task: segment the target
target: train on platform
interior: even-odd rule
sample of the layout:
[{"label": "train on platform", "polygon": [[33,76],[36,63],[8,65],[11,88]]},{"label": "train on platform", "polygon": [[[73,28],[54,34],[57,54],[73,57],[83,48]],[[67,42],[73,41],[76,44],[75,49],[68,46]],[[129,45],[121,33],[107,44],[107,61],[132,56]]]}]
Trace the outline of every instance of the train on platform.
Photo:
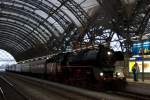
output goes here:
[{"label": "train on platform", "polygon": [[125,58],[121,52],[115,52],[109,48],[102,45],[99,45],[99,47],[94,49],[84,49],[77,52],[65,52],[57,54],[52,56],[48,59],[44,59],[33,61],[15,64],[15,65],[8,66],[5,71],[11,72],[38,77],[40,77],[48,80],[66,84],[84,87],[89,87],[99,89],[107,89],[105,88],[112,89],[121,89],[125,87],[126,85],[126,79],[123,75],[122,72],[116,72],[115,69],[115,64],[117,61],[121,61]]}]

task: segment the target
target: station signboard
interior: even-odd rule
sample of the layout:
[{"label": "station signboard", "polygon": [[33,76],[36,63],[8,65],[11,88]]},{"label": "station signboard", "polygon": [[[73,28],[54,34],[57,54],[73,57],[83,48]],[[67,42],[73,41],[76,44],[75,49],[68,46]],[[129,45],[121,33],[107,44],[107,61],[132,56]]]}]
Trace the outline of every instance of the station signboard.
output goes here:
[{"label": "station signboard", "polygon": [[[144,73],[150,73],[150,40],[144,40],[143,43],[142,43],[138,41],[133,43],[132,48],[132,52],[133,56],[129,59],[129,72],[132,72],[132,68],[135,63],[136,62],[137,62],[139,66],[140,72],[142,72],[142,59],[144,64],[143,68],[144,66]],[[143,59],[142,58],[142,53],[143,55]]]},{"label": "station signboard", "polygon": [[[150,40],[147,40],[143,41],[143,43],[139,42],[134,42],[132,47],[132,51],[133,55],[142,55],[140,54],[144,53],[144,55],[150,55]],[[143,49],[142,50],[142,48],[143,48]]]}]

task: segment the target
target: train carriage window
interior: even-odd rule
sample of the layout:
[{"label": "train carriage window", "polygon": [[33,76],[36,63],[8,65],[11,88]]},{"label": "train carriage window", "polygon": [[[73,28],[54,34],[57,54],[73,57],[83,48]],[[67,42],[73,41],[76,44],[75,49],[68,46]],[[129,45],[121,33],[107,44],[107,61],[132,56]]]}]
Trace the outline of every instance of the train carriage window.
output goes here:
[{"label": "train carriage window", "polygon": [[47,66],[47,73],[50,73],[51,71],[51,65],[53,64],[49,63],[45,66]]},{"label": "train carriage window", "polygon": [[53,64],[55,63],[52,63],[50,68],[50,72],[53,72]]},{"label": "train carriage window", "polygon": [[57,72],[61,72],[62,71],[61,66],[59,63],[57,66]]},{"label": "train carriage window", "polygon": [[56,71],[56,63],[53,63],[53,66],[51,68],[52,73],[55,73]]}]

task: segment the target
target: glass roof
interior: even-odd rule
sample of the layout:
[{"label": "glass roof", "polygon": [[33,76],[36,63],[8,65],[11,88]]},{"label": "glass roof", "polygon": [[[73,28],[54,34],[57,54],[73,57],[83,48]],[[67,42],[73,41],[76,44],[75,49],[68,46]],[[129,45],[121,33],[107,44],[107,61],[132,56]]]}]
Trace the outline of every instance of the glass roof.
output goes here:
[{"label": "glass roof", "polygon": [[[0,48],[6,50],[12,54],[19,60],[23,59],[27,59],[38,56],[41,56],[51,52],[60,50],[64,45],[66,46],[70,44],[77,38],[81,38],[82,42],[88,42],[94,37],[95,41],[92,43],[100,43],[109,42],[113,40],[115,34],[120,37],[125,38],[139,34],[143,29],[142,25],[149,26],[143,22],[141,26],[139,23],[144,20],[147,23],[149,13],[144,12],[148,11],[149,5],[148,7],[149,2],[147,1],[144,2],[135,0],[120,0],[120,3],[116,0],[0,0],[0,38],[1,36],[0,44]],[[140,3],[142,3],[142,7],[138,8]],[[128,18],[132,21],[128,21],[128,26],[127,23]],[[89,39],[84,41],[84,38]],[[125,35],[129,33],[129,36]],[[136,11],[136,7],[138,11]],[[24,55],[24,57],[21,56]]]},{"label": "glass roof", "polygon": [[[68,38],[64,35],[67,35],[69,40],[70,36],[67,34],[71,33],[72,36],[74,32],[71,32],[73,31],[80,27],[81,27],[87,23],[88,17],[87,10],[99,4],[94,0],[44,0],[0,0],[0,23],[1,21],[0,28],[1,26],[0,32],[0,36],[2,37],[6,37],[9,35],[8,39],[6,39],[0,40],[0,43],[4,43],[4,44],[0,46],[0,48],[4,49],[8,48],[6,49],[10,52],[15,51],[17,52],[12,54],[22,53],[31,49],[39,46],[43,44],[45,46],[47,45],[46,44],[51,42],[53,45],[58,47],[51,47],[56,49],[57,48],[62,44],[59,43],[65,39],[63,38]],[[16,47],[12,48],[16,43]],[[73,27],[72,30],[68,27]],[[56,42],[57,40],[58,42],[57,44]],[[15,36],[15,39],[11,39],[14,38]],[[54,43],[55,40],[55,44]]]}]

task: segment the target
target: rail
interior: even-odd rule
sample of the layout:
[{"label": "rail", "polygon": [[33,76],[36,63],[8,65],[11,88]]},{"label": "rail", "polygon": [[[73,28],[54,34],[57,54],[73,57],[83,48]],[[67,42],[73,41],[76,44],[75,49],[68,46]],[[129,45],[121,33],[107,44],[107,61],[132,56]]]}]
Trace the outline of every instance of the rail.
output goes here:
[{"label": "rail", "polygon": [[3,100],[7,100],[2,88],[1,86],[0,89],[1,96]]},{"label": "rail", "polygon": [[128,100],[126,99],[130,100],[129,98],[122,96],[124,97],[117,95],[112,95],[107,93],[92,91],[88,90],[75,87],[65,85],[57,83],[44,80],[39,79],[26,76],[16,74],[10,73],[8,73],[9,76],[17,78],[20,80],[27,82],[31,84],[33,84],[40,87],[47,89],[49,89],[50,86],[50,88],[52,87],[59,91],[56,92],[60,92],[57,94],[62,94],[60,93],[61,91],[62,90],[67,91],[67,93],[72,93],[87,97],[92,99],[93,100],[102,100],[100,99],[104,100],[102,99],[107,100]]},{"label": "rail", "polygon": [[[14,93],[15,92],[23,98],[25,99],[23,100],[27,100],[29,99],[25,97],[20,91],[15,88],[17,87],[13,87],[15,86],[5,78],[2,76],[0,76],[0,79],[6,83],[12,90],[13,88]],[[7,100],[7,98],[5,94],[4,93],[3,89],[0,87],[0,90],[3,100]]]},{"label": "rail", "polygon": [[115,91],[99,92],[89,91],[89,90],[77,88],[76,87],[68,86],[61,84],[53,82],[43,80],[31,77],[21,75],[17,74],[10,73],[9,72],[10,76],[14,75],[18,78],[22,80],[27,81],[32,84],[34,84],[38,86],[42,86],[44,88],[48,89],[48,87],[52,87],[56,88],[55,87],[60,90],[65,90],[69,92],[71,92],[85,96],[90,97],[88,98],[98,99],[113,100],[120,100],[120,99],[122,100],[127,97],[129,97],[131,99],[135,99],[150,100],[150,96],[146,95],[138,94],[133,92],[129,92],[125,90],[126,91]]}]

